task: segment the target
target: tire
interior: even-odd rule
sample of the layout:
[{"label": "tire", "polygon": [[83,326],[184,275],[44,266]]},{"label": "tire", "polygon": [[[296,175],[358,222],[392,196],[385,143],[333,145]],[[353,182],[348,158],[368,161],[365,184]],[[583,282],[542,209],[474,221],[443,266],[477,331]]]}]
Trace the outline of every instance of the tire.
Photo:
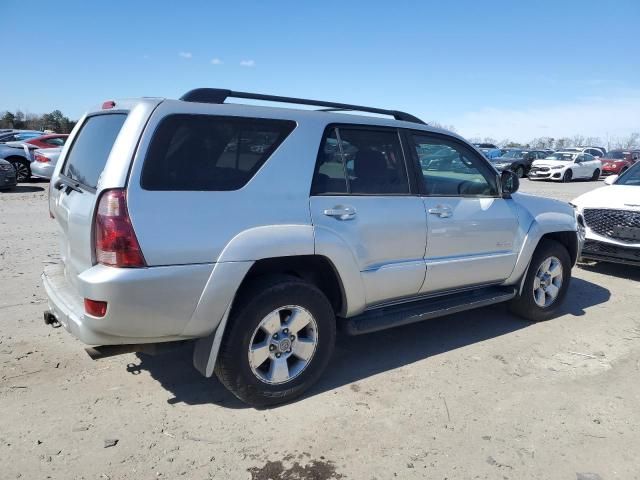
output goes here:
[{"label": "tire", "polygon": [[[241,400],[254,407],[264,407],[287,402],[299,396],[317,381],[325,369],[333,353],[336,333],[336,323],[334,311],[326,296],[314,285],[292,276],[265,279],[247,288],[233,309],[216,364],[215,372],[222,384]],[[297,326],[290,322],[295,312],[302,323],[310,316],[311,320],[307,326],[290,335]],[[285,345],[287,337],[291,340],[288,352]],[[297,348],[305,354],[299,357],[296,353]],[[286,365],[287,379],[283,373],[283,365]],[[272,330],[276,332],[279,339],[275,340]],[[292,327],[288,333],[283,329],[288,326]],[[251,348],[256,353],[252,357]],[[308,361],[302,358],[308,355]]]},{"label": "tire", "polygon": [[13,166],[16,171],[17,183],[28,181],[31,177],[31,172],[29,164],[22,160],[11,159],[7,161],[9,161]]},{"label": "tire", "polygon": [[[557,241],[544,239],[538,246],[533,255],[521,293],[511,300],[509,307],[511,311],[521,317],[534,322],[544,321],[554,316],[565,298],[571,278],[571,260],[566,247]],[[540,282],[540,273],[549,259],[553,259],[550,266],[552,271],[555,264],[561,267],[561,280],[558,284],[557,277],[544,278],[544,284]],[[557,294],[553,297],[553,290],[548,288],[552,285],[556,286]],[[543,291],[536,300],[536,291],[539,295],[541,288],[550,292]],[[540,304],[550,302],[544,306]],[[539,288],[534,289],[535,285]]]},{"label": "tire", "polygon": [[562,180],[564,183],[568,183],[572,181],[572,172],[570,169],[566,171],[565,172],[562,179]]},{"label": "tire", "polygon": [[600,170],[598,169],[596,169],[593,174],[591,178],[591,181],[598,181],[600,177]]},{"label": "tire", "polygon": [[525,171],[523,167],[522,166],[518,166],[515,171],[515,173],[518,177],[519,178],[524,178],[525,176]]}]

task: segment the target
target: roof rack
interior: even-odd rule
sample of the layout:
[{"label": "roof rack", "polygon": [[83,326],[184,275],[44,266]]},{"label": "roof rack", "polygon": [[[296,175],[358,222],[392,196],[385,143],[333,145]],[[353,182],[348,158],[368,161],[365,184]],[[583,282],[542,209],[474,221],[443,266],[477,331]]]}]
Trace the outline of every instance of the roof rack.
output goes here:
[{"label": "roof rack", "polygon": [[189,91],[182,96],[179,100],[190,102],[223,104],[228,97],[276,102],[324,107],[332,111],[348,110],[365,112],[392,116],[397,120],[425,124],[422,120],[410,114],[401,111],[338,103],[307,99],[243,92],[239,92],[225,89],[207,88],[198,88]]}]

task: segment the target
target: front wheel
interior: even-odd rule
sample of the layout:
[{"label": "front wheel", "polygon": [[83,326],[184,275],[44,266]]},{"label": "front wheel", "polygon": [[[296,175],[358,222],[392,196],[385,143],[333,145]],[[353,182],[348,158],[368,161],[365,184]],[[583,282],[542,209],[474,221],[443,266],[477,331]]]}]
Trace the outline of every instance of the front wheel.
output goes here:
[{"label": "front wheel", "polygon": [[29,167],[28,163],[20,160],[9,160],[13,166],[16,172],[17,182],[24,182],[30,179],[31,175],[30,167]]},{"label": "front wheel", "polygon": [[241,400],[255,407],[264,407],[289,401],[300,395],[317,381],[326,367],[333,352],[336,332],[335,316],[331,304],[323,293],[316,286],[293,277],[276,277],[257,283],[242,295],[230,318],[215,368],[216,375],[225,386]]},{"label": "front wheel", "polygon": [[568,183],[572,181],[572,172],[569,168],[564,174],[562,180],[564,183]]},{"label": "front wheel", "polygon": [[591,179],[592,181],[596,181],[599,180],[600,176],[600,170],[598,169],[596,169],[593,174]]},{"label": "front wheel", "polygon": [[555,240],[542,240],[533,255],[521,293],[510,302],[510,310],[523,318],[533,321],[542,321],[551,318],[557,311],[566,295],[571,277],[571,259],[565,246]]},{"label": "front wheel", "polygon": [[524,178],[525,176],[525,171],[523,166],[518,166],[515,171],[515,173],[518,177],[519,178]]}]

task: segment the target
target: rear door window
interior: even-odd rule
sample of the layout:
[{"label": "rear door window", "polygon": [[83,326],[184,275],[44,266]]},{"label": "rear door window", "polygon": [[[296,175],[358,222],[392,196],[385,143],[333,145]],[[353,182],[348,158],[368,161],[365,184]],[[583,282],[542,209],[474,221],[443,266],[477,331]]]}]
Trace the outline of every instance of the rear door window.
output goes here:
[{"label": "rear door window", "polygon": [[174,114],[163,119],[153,136],[143,167],[141,179],[142,188],[149,190],[174,191],[228,191],[240,189],[249,181],[295,127],[295,122],[284,120],[181,114]]},{"label": "rear door window", "polygon": [[103,114],[88,117],[75,139],[67,156],[62,174],[89,188],[95,189],[99,178],[106,164],[107,160],[116,138],[126,119],[126,114],[119,113]]},{"label": "rear door window", "polygon": [[373,195],[393,195],[409,193],[409,183],[405,161],[397,129],[372,129],[357,127],[341,126],[327,131],[320,151],[311,191],[312,195],[331,194]]}]

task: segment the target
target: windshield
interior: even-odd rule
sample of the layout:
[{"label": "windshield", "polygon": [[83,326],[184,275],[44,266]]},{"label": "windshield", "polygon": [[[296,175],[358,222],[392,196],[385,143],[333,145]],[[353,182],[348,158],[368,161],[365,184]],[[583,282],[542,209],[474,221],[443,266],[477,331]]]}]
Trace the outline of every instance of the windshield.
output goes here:
[{"label": "windshield", "polygon": [[560,161],[573,161],[574,158],[576,154],[574,153],[555,153],[551,155],[550,155],[545,158],[545,160]]},{"label": "windshield", "polygon": [[625,153],[622,151],[612,151],[605,155],[606,160],[607,159],[612,159],[621,160],[625,159]]},{"label": "windshield", "polygon": [[615,183],[617,185],[640,186],[640,162],[628,170],[617,179]]}]

